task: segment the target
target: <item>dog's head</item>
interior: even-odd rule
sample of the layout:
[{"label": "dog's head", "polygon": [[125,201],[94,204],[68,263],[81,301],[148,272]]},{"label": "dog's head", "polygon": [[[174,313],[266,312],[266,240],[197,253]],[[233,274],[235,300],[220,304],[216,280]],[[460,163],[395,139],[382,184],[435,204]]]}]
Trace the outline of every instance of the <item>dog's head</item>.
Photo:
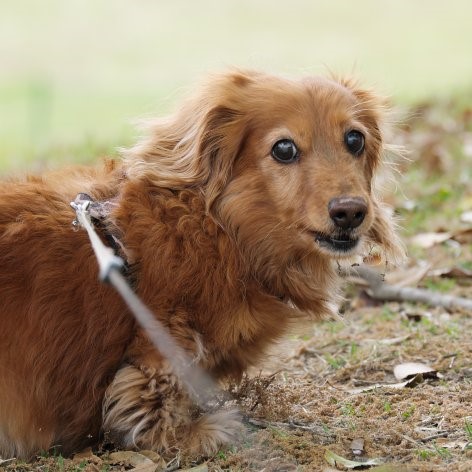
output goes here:
[{"label": "dog's head", "polygon": [[368,244],[379,244],[392,259],[401,254],[390,217],[374,195],[373,178],[383,155],[382,118],[384,105],[376,95],[360,88],[353,81],[316,78],[294,81],[254,72],[237,71],[214,77],[171,118],[154,123],[150,136],[129,151],[127,161],[130,176],[144,174],[158,185],[174,188],[192,187],[201,189],[205,197],[208,210],[233,237],[254,254],[277,253],[280,259],[297,257],[305,258],[313,254],[319,259],[346,257],[367,250]]}]

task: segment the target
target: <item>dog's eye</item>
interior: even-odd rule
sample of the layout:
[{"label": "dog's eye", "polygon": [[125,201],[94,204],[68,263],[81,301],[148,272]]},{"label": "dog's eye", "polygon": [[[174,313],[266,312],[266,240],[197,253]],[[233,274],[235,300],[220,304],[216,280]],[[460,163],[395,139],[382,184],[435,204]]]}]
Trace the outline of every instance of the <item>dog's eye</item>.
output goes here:
[{"label": "dog's eye", "polygon": [[364,135],[360,132],[356,130],[351,130],[346,133],[344,137],[345,144],[349,152],[355,156],[359,156],[364,150],[365,144],[365,140]]},{"label": "dog's eye", "polygon": [[295,144],[292,140],[288,139],[283,139],[276,142],[272,148],[271,155],[278,161],[284,163],[291,163],[297,160],[299,156],[299,152]]}]

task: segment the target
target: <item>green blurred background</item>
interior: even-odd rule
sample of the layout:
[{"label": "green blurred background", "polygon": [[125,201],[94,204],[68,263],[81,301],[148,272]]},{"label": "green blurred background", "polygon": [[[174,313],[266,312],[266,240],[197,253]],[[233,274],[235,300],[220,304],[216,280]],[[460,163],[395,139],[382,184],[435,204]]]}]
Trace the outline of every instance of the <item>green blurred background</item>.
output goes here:
[{"label": "green blurred background", "polygon": [[406,105],[433,97],[456,95],[467,97],[472,94],[472,2],[468,0],[371,0],[348,1],[334,0],[126,0],[3,0],[0,5],[0,171],[5,172],[22,168],[39,168],[58,161],[83,161],[130,143],[134,136],[133,119],[166,113],[178,100],[180,95],[209,72],[232,66],[247,66],[290,75],[323,74],[330,70],[360,77],[363,82],[392,97],[395,103]]}]

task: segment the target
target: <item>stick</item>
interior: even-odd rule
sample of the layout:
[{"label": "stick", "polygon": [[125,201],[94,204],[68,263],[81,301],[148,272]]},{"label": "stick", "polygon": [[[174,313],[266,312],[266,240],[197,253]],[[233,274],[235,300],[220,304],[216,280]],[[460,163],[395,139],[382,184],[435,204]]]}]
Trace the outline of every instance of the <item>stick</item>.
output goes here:
[{"label": "stick", "polygon": [[365,280],[369,286],[367,292],[370,297],[377,300],[390,301],[407,301],[417,303],[423,303],[435,307],[439,306],[448,309],[455,309],[459,308],[472,311],[472,300],[460,297],[443,294],[425,289],[406,287],[401,287],[394,285],[390,285],[384,282],[382,274],[364,265],[350,267],[344,275],[353,276],[357,276]]}]

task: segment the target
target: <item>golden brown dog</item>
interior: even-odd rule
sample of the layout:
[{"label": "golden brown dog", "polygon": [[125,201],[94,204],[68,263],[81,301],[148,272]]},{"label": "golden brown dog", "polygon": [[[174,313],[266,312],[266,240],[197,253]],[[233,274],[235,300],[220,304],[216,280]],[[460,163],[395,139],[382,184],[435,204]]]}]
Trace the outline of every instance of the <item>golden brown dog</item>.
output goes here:
[{"label": "golden brown dog", "polygon": [[269,345],[282,336],[293,321],[307,317],[318,318],[335,311],[338,281],[335,260],[368,251],[370,245],[380,245],[392,258],[399,251],[391,222],[372,190],[372,179],[382,157],[382,105],[376,96],[348,81],[314,78],[292,81],[254,72],[237,71],[213,77],[172,116],[151,124],[149,136],[125,153],[122,163],[108,162],[104,168],[77,168],[3,183],[0,192],[0,455],[26,457],[57,444],[67,454],[96,442],[104,431],[127,446],[162,450],[173,445],[208,453],[231,436],[231,418],[222,413],[197,415],[167,363],[136,326],[133,318],[113,290],[97,281],[97,263],[85,232],[71,229],[74,214],[68,203],[81,191],[97,200],[113,202],[113,208],[99,231],[118,240],[129,265],[128,277],[138,294],[194,360],[217,378],[239,378],[247,367],[256,363]]}]

